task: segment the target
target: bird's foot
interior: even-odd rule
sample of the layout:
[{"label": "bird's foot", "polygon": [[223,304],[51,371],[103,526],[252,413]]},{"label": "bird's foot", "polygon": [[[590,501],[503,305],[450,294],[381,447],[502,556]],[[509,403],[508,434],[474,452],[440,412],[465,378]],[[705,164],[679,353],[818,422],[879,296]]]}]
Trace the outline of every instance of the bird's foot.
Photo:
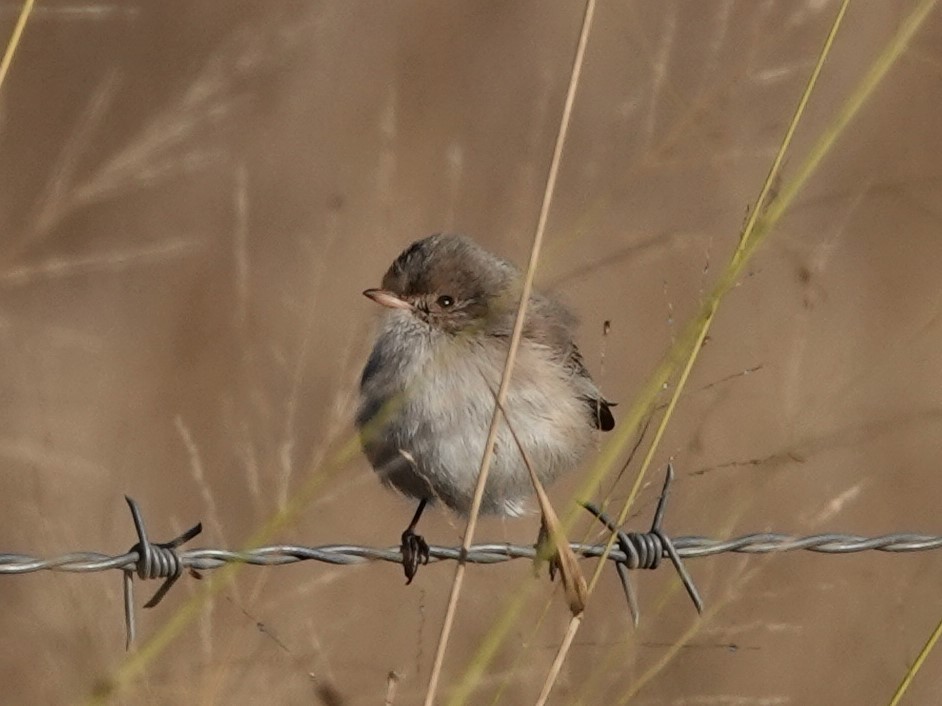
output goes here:
[{"label": "bird's foot", "polygon": [[403,568],[406,579],[406,585],[410,584],[417,573],[420,564],[428,564],[430,554],[430,550],[429,546],[423,537],[419,535],[411,527],[402,532],[400,549],[402,556],[402,560]]},{"label": "bird's foot", "polygon": [[555,581],[556,572],[560,570],[560,565],[559,554],[549,537],[549,533],[544,520],[541,520],[540,530],[535,545],[536,554],[535,559],[536,568],[538,569],[541,562],[547,561],[549,577],[551,581]]}]

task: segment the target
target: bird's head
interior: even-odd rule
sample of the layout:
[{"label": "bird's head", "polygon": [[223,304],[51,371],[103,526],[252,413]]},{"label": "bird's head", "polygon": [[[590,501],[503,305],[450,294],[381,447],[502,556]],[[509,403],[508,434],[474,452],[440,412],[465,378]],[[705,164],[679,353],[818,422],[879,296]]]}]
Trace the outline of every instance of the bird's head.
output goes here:
[{"label": "bird's head", "polygon": [[409,313],[430,326],[450,333],[491,332],[505,329],[508,315],[512,318],[518,292],[519,273],[514,266],[482,249],[468,238],[458,235],[438,234],[416,241],[398,256],[384,276],[381,288],[364,290],[364,295],[385,307]]}]

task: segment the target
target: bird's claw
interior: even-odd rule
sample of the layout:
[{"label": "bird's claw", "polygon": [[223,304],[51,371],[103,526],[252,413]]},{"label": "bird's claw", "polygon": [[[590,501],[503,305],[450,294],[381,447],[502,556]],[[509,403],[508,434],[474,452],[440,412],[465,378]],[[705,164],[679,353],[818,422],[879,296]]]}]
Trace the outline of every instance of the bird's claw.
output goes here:
[{"label": "bird's claw", "polygon": [[535,561],[536,562],[547,561],[549,579],[554,582],[556,575],[560,568],[559,552],[550,540],[548,530],[546,526],[545,521],[541,521],[539,533],[535,545],[536,554]]},{"label": "bird's claw", "polygon": [[430,555],[430,550],[429,546],[423,537],[417,534],[410,528],[402,533],[400,550],[402,555],[402,560],[403,568],[406,579],[406,585],[410,584],[417,573],[418,569],[421,564],[428,564]]},{"label": "bird's claw", "polygon": [[554,582],[557,572],[561,570],[561,565],[558,552],[554,552],[548,561],[548,573],[551,582]]}]

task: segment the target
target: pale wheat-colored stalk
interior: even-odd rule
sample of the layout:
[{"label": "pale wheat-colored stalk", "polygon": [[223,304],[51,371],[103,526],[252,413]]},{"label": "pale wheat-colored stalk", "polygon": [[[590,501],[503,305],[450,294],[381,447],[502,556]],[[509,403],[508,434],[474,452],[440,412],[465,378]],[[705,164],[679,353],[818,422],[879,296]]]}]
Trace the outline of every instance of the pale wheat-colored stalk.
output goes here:
[{"label": "pale wheat-colored stalk", "polygon": [[[501,418],[501,407],[505,402],[514,363],[522,335],[524,321],[545,231],[575,97],[584,60],[585,51],[595,7],[595,0],[587,0],[580,34],[573,63],[567,92],[551,163],[549,169],[540,212],[525,276],[514,327],[490,426],[466,529],[462,544],[463,551],[467,551],[472,543]],[[449,638],[451,634],[466,567],[465,563],[459,560],[457,565],[426,694],[425,705],[430,706],[434,703]]]},{"label": "pale wheat-colored stalk", "polygon": [[21,39],[34,4],[34,0],[24,0],[22,8],[15,25],[9,41],[3,55],[0,59],[0,88],[1,90],[10,67],[17,48]]}]

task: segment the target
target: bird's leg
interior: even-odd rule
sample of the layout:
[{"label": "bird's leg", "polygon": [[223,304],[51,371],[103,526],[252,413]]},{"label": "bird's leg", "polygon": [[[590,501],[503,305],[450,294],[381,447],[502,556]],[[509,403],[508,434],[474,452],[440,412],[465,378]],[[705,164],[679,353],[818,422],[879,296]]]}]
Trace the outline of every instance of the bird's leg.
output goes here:
[{"label": "bird's leg", "polygon": [[421,499],[414,515],[409,525],[402,534],[400,550],[402,555],[402,562],[407,585],[411,583],[418,570],[419,565],[428,563],[430,549],[424,538],[416,533],[415,529],[428,502],[427,498]]}]

